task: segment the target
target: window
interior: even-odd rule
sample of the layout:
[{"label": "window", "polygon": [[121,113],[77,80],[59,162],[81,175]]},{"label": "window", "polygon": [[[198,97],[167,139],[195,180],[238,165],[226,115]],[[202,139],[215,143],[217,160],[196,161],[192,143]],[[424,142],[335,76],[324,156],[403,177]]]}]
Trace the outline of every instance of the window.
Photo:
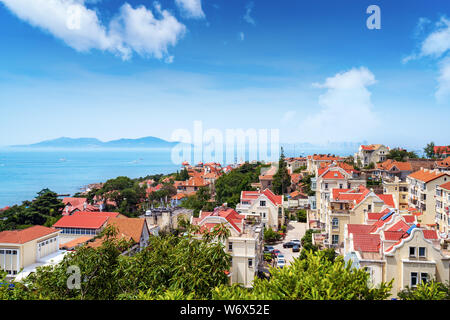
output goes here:
[{"label": "window", "polygon": [[426,248],[424,247],[419,247],[419,257],[425,257],[426,255]]},{"label": "window", "polygon": [[417,272],[411,272],[411,277],[410,279],[411,287],[417,286],[418,274]]},{"label": "window", "polygon": [[339,240],[339,235],[332,235],[332,244],[334,245],[338,244]]},{"label": "window", "polygon": [[228,246],[228,250],[231,251],[233,250],[233,243],[231,242],[229,242]]},{"label": "window", "polygon": [[409,256],[412,257],[416,257],[416,248],[414,247],[409,247]]},{"label": "window", "polygon": [[6,250],[6,254],[11,254],[11,250]]},{"label": "window", "polygon": [[260,201],[260,205],[261,207],[265,207],[266,205],[266,201]]},{"label": "window", "polygon": [[339,184],[339,189],[343,189],[343,184]]},{"label": "window", "polygon": [[428,279],[428,274],[426,273],[422,273],[420,274],[421,276],[421,282],[426,283],[427,283]]},{"label": "window", "polygon": [[12,254],[15,255],[17,255],[17,250],[12,250]]},{"label": "window", "polygon": [[0,250],[0,254],[4,254],[5,251],[4,250]]},{"label": "window", "polygon": [[333,229],[337,229],[339,226],[339,219],[337,218],[333,218],[332,221],[332,227]]},{"label": "window", "polygon": [[368,206],[368,211],[370,212],[372,208],[372,206],[370,203]]},{"label": "window", "polygon": [[253,259],[248,259],[248,267],[251,268],[253,267]]},{"label": "window", "polygon": [[266,213],[264,211],[262,214],[263,219],[264,218],[266,218]]},{"label": "window", "polygon": [[325,188],[327,191],[328,187],[328,183],[325,183]]}]

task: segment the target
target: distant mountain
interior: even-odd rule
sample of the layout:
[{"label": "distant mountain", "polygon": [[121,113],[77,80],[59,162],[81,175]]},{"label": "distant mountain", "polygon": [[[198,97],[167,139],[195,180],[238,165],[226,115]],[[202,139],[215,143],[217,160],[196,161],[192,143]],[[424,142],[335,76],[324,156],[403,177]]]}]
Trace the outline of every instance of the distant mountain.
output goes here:
[{"label": "distant mountain", "polygon": [[147,137],[135,139],[122,139],[104,142],[94,138],[73,138],[61,137],[61,138],[50,140],[28,145],[15,145],[10,147],[19,148],[65,148],[63,149],[72,148],[170,148],[179,143],[177,142],[171,142],[155,137]]}]

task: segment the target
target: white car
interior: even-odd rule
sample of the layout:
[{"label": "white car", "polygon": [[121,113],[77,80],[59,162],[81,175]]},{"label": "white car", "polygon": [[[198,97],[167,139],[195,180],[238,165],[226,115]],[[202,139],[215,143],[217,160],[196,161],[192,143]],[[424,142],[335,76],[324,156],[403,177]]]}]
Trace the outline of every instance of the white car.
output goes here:
[{"label": "white car", "polygon": [[282,268],[285,266],[286,262],[284,259],[278,259],[277,262],[277,267]]}]

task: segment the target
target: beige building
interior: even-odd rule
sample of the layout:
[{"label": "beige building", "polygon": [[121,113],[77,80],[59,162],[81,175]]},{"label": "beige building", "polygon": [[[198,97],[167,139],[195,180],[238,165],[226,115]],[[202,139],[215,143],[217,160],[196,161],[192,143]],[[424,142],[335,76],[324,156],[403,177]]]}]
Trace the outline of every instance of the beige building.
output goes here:
[{"label": "beige building", "polygon": [[392,195],[395,203],[395,207],[399,209],[401,213],[402,212],[407,212],[409,206],[408,201],[409,198],[408,193],[408,183],[399,179],[397,176],[393,179],[384,179],[382,184],[383,186],[383,193],[386,194]]},{"label": "beige building", "polygon": [[307,166],[307,171],[311,174],[315,174],[317,171],[317,169],[323,167],[323,165],[328,165],[334,162],[339,163],[345,162],[345,158],[340,157],[338,156],[327,154],[328,155],[322,154],[313,154],[315,155],[311,155],[307,156],[306,160]]},{"label": "beige building", "polygon": [[284,224],[285,219],[284,215],[283,196],[274,194],[270,189],[266,189],[263,191],[241,191],[240,203],[236,207],[236,211],[247,219],[253,219],[257,222],[262,224],[263,228],[267,228],[269,227],[276,231]]},{"label": "beige building", "polygon": [[394,202],[392,196],[388,195],[377,195],[372,191],[361,185],[359,187],[351,189],[333,189],[330,198],[326,200],[326,209],[325,232],[327,235],[326,245],[328,243],[331,247],[338,248],[344,246],[344,232],[346,224],[364,224],[368,213],[375,212],[380,212],[387,208],[394,208]]},{"label": "beige building", "polygon": [[450,181],[450,174],[445,172],[440,172],[437,170],[422,169],[411,174],[406,178],[409,186],[408,194],[408,202],[409,206],[422,212],[419,222],[424,224],[431,225],[436,224],[436,191],[438,186]]},{"label": "beige building", "polygon": [[231,235],[224,242],[225,249],[231,256],[231,268],[228,273],[230,278],[230,284],[238,283],[248,288],[252,287],[253,281],[263,263],[263,258],[262,254],[263,248],[263,230],[261,224],[248,224],[243,215],[239,215],[236,211],[230,208],[220,207],[211,212],[202,212],[198,218],[192,217],[191,224],[199,226],[210,231],[214,229],[217,225],[222,224],[226,225],[229,230]]},{"label": "beige building", "polygon": [[358,160],[361,161],[362,166],[367,166],[371,163],[375,164],[379,162],[383,162],[388,159],[386,157],[389,152],[389,148],[381,144],[373,144],[369,145],[361,145],[357,153],[355,153],[354,158],[355,164],[358,164]]},{"label": "beige building", "polygon": [[383,282],[394,280],[391,293],[394,298],[399,292],[407,287],[415,287],[422,281],[426,282],[435,279],[440,282],[445,282],[449,280],[450,271],[449,267],[450,257],[440,250],[439,238],[435,230],[430,230],[419,227],[404,215],[394,212],[389,212],[381,217],[377,222],[371,225],[357,224],[350,224],[346,226],[345,236],[344,259],[352,261],[353,266],[365,269],[370,275],[371,284],[376,286]]},{"label": "beige building", "polygon": [[316,168],[316,178],[311,178],[311,190],[316,192],[316,197],[315,206],[316,210],[312,210],[313,214],[317,220],[319,220],[323,229],[327,225],[328,219],[327,214],[328,210],[327,206],[328,202],[331,198],[331,193],[333,189],[350,189],[357,188],[361,185],[366,186],[366,180],[360,178],[358,171],[345,167],[345,169],[341,167],[342,165],[335,162],[324,168]]},{"label": "beige building", "polygon": [[0,268],[6,272],[9,277],[13,277],[19,274],[21,269],[26,268],[35,264],[39,264],[42,260],[58,252],[59,250],[59,230],[42,226],[35,226],[21,230],[6,231],[0,232]]},{"label": "beige building", "polygon": [[441,234],[442,238],[446,239],[450,238],[450,181],[441,185],[436,188],[436,222],[438,226],[438,229]]}]

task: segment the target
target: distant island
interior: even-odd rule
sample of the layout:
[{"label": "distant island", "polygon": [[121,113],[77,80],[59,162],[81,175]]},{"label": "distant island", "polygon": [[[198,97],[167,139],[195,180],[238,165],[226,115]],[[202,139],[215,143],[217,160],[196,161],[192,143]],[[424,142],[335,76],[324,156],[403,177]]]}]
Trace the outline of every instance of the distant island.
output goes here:
[{"label": "distant island", "polygon": [[75,148],[172,148],[180,142],[171,142],[155,137],[150,136],[136,139],[121,139],[104,142],[94,138],[73,138],[63,137],[51,140],[48,140],[33,144],[25,145],[15,145],[9,147],[13,148],[62,148],[66,149]]}]

